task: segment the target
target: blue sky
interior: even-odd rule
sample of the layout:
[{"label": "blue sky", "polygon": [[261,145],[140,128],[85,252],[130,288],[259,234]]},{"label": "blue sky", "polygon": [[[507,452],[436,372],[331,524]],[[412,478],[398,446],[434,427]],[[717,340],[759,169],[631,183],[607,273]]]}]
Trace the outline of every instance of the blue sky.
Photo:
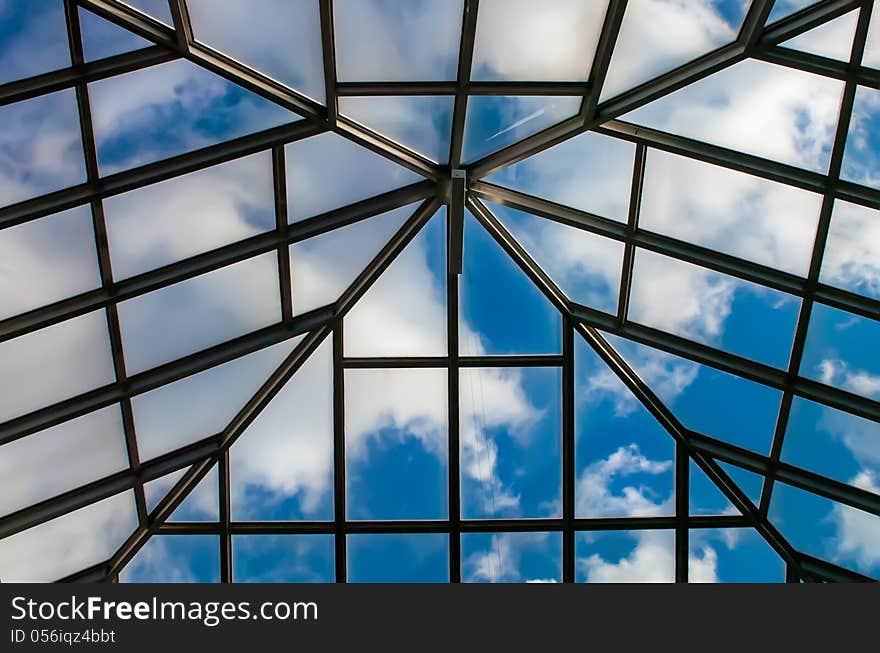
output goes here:
[{"label": "blue sky", "polygon": [[[346,370],[345,423],[346,499],[348,520],[448,520],[447,369]],[[460,372],[461,516],[466,519],[561,517],[561,370],[551,367],[464,368]],[[823,198],[805,190],[650,150],[640,220],[642,228],[805,277]],[[749,60],[649,105],[624,118],[815,171],[826,171],[842,86],[836,81]],[[184,60],[89,84],[101,175],[108,175],[301,118]],[[114,280],[125,279],[275,228],[270,156],[264,151],[104,200]],[[332,344],[325,341],[230,449],[232,521],[333,520]],[[575,513],[580,519],[674,515],[674,441],[578,335],[575,348]],[[801,301],[791,296],[639,248],[628,319],[786,371]],[[282,313],[274,251],[119,304],[127,372],[138,373],[278,322]],[[446,210],[440,209],[345,319],[345,354],[351,356],[446,356]],[[560,354],[562,317],[475,218],[466,213],[458,344],[462,355]],[[428,0],[406,5],[360,0],[336,15],[340,80],[455,79],[460,6]],[[643,345],[604,335],[687,428],[769,456],[781,392]],[[483,1],[474,80],[585,80],[602,3],[535,12],[533,3]],[[0,422],[113,382],[105,314],[97,311],[0,345]],[[138,396],[132,402],[141,459],[146,461],[218,432],[300,341],[298,337]],[[100,286],[88,206],[0,231],[0,298],[0,320]],[[3,515],[128,467],[119,409],[112,406],[0,447],[0,472],[17,480],[0,504]],[[3,206],[81,183],[85,178],[74,96],[68,89],[0,109],[0,202]],[[486,181],[621,222],[627,217],[634,145],[589,132],[492,174]],[[706,2],[687,10],[665,0],[631,1],[605,98],[734,39],[748,3]],[[291,224],[420,180],[419,176],[333,133],[286,144],[288,219]],[[612,315],[617,311],[623,243],[498,205],[486,205],[572,301]],[[134,527],[133,497],[125,493],[0,542],[0,576],[50,579],[109,556]],[[784,439],[783,462],[880,494],[880,428],[873,422],[796,397]],[[291,246],[294,314],[333,303],[415,209],[414,203]],[[800,549],[869,575],[880,575],[877,517],[779,483],[769,506],[774,523]],[[880,399],[877,322],[819,304],[814,305],[800,375],[867,397]],[[230,28],[247,4],[234,1],[218,13],[190,0],[197,38],[319,101],[324,99],[313,14],[305,14],[295,56],[280,56],[274,30],[259,43]],[[627,529],[577,533],[576,572],[578,581],[671,581],[674,577],[674,532]],[[561,581],[562,545],[559,531],[461,535],[462,579],[469,582]],[[450,571],[448,534],[350,534],[347,540],[349,581],[445,582]],[[308,582],[335,580],[333,535],[234,535],[234,578],[243,581]],[[463,160],[473,161],[578,112],[577,98],[479,96],[469,99]],[[444,97],[352,98],[339,106],[344,114],[441,163],[448,155],[452,101]],[[872,208],[836,202],[821,282],[874,298],[880,297],[880,221]],[[781,581],[785,572],[777,556],[752,528],[692,530],[688,566],[694,581]],[[53,2],[1,14],[0,62],[13,80],[69,65],[63,23]],[[218,581],[219,537],[207,535],[155,535],[125,570],[123,581]],[[877,188],[878,93],[860,87],[843,163],[846,180]],[[142,47],[146,42],[80,9],[85,51],[90,60]],[[218,476],[212,469],[170,520],[217,522]],[[731,515],[737,512],[699,468],[690,465],[690,514]],[[754,502],[760,500],[761,477],[728,465],[726,470]],[[185,470],[147,484],[147,504],[154,506]],[[743,102],[761,100],[761,134],[744,124]],[[367,57],[355,29],[373,29],[384,53]],[[41,44],[40,57],[20,58],[13,34]],[[96,524],[105,534],[72,555],[69,546]],[[678,21],[678,45],[657,35],[661,19]],[[557,34],[552,47],[533,52],[529,32]],[[168,23],[165,3],[132,3]],[[830,37],[821,35],[798,47],[823,49]],[[634,49],[639,42],[657,49],[649,61]]]}]

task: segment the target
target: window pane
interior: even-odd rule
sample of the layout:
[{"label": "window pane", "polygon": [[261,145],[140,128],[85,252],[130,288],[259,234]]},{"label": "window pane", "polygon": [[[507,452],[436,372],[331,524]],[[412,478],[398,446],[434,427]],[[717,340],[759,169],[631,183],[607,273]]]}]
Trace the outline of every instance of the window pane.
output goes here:
[{"label": "window pane", "polygon": [[562,534],[558,532],[518,532],[514,533],[465,533],[461,534],[462,582],[519,583],[557,583],[562,581]]},{"label": "window pane", "polygon": [[82,183],[86,178],[76,101],[73,89],[68,89],[0,107],[0,207]]},{"label": "window pane", "polygon": [[815,4],[816,0],[776,0],[767,22],[768,25],[788,16],[805,7]]},{"label": "window pane", "polygon": [[0,319],[16,315],[101,286],[89,207],[82,206],[61,213],[0,230],[0,261],[4,261],[0,270]]},{"label": "window pane", "polygon": [[113,382],[115,378],[104,311],[100,310],[0,343],[0,385],[4,390],[0,395],[0,421],[6,421],[79,394]]},{"label": "window pane", "polygon": [[869,66],[875,68],[880,68],[880,12],[872,12],[867,38],[865,50],[863,54],[862,65]]},{"label": "window pane", "polygon": [[528,0],[484,0],[479,4],[473,60],[472,78],[479,80],[561,80],[584,81],[588,78],[607,6],[607,1],[554,0],[549,2],[535,3]]},{"label": "window pane", "polygon": [[119,407],[114,405],[0,446],[0,475],[4,480],[4,491],[0,496],[0,515],[4,515],[81,486],[128,467],[128,459]]},{"label": "window pane", "polygon": [[689,582],[702,583],[754,583],[785,582],[785,566],[782,560],[756,530],[749,528],[729,528],[727,529],[692,529],[689,533]]},{"label": "window pane", "polygon": [[84,61],[89,62],[151,46],[151,42],[129,31],[82,8],[79,8],[79,17],[83,48]]},{"label": "window pane", "polygon": [[576,534],[576,581],[595,583],[670,583],[675,581],[675,564],[674,555],[675,533],[669,530],[643,530],[639,531],[611,531],[581,532]]},{"label": "window pane", "polygon": [[781,44],[782,46],[808,53],[849,62],[858,18],[859,11],[855,10],[821,25]]},{"label": "window pane", "polygon": [[465,124],[462,160],[466,162],[471,162],[543,130],[579,113],[581,97],[497,96],[473,96],[469,98]]},{"label": "window pane", "polygon": [[122,279],[166,265],[275,228],[274,202],[270,153],[264,152],[185,175],[105,199],[104,207],[115,279]]},{"label": "window pane", "polygon": [[108,559],[134,530],[138,524],[133,492],[124,492],[63,515],[52,520],[0,540],[0,576],[4,583],[43,582],[52,582]]},{"label": "window pane", "polygon": [[168,522],[219,522],[219,472],[218,465],[215,465],[196,485],[187,495],[181,503],[169,517]]},{"label": "window pane", "polygon": [[319,10],[316,0],[264,0],[257,5],[247,0],[226,0],[221,3],[210,0],[186,0],[195,39],[320,102],[325,100]]},{"label": "window pane", "polygon": [[125,0],[124,3],[153,18],[169,26],[173,23],[168,2],[165,0]]},{"label": "window pane", "polygon": [[310,357],[242,434],[230,449],[231,485],[230,494],[232,518],[237,521],[309,519],[314,520],[329,520],[333,518],[333,452],[331,344],[326,340]]},{"label": "window pane", "polygon": [[120,574],[120,582],[131,583],[216,583],[220,581],[220,538],[215,535],[152,535]]},{"label": "window pane", "polygon": [[460,370],[460,392],[461,506],[463,518],[555,517],[561,515],[561,372],[555,368],[472,368]]},{"label": "window pane", "polygon": [[233,570],[235,582],[280,583],[330,583],[335,581],[334,565],[335,561],[334,542],[333,535],[233,535]]},{"label": "window pane", "polygon": [[689,463],[689,515],[739,515],[740,511],[735,507],[715,482],[711,480],[701,468],[697,466],[692,459]]},{"label": "window pane", "polygon": [[183,468],[165,475],[144,484],[145,500],[148,513],[152,512],[188,470],[188,468]]},{"label": "window pane", "polygon": [[408,0],[347,0],[334,6],[334,17],[337,73],[339,81],[427,81],[456,79],[463,7],[462,0],[423,0],[414,3]]},{"label": "window pane", "polygon": [[420,534],[353,534],[347,536],[348,570],[348,582],[365,583],[444,583],[449,581],[449,535],[441,533],[424,533]]},{"label": "window pane", "polygon": [[66,67],[71,66],[63,4],[57,0],[29,0],[6,2],[0,5],[0,83],[5,83]]},{"label": "window pane", "polygon": [[805,277],[808,273],[822,196],[721,167],[706,164],[652,149],[648,154],[645,181],[639,220],[641,227]]},{"label": "window pane", "polygon": [[[786,367],[800,304],[795,297],[729,276],[644,250],[636,251],[629,318],[640,323],[778,367]],[[756,322],[761,322],[761,338],[755,338],[753,329]]]},{"label": "window pane", "polygon": [[875,188],[880,188],[880,157],[878,153],[880,146],[880,90],[859,86],[856,93],[844,156],[841,178]]},{"label": "window pane", "polygon": [[847,290],[880,299],[880,211],[836,199],[834,206],[820,276],[821,281]]},{"label": "window pane", "polygon": [[202,275],[120,303],[118,311],[128,372],[136,373],[193,353],[280,321],[280,312],[277,258],[273,251]]}]

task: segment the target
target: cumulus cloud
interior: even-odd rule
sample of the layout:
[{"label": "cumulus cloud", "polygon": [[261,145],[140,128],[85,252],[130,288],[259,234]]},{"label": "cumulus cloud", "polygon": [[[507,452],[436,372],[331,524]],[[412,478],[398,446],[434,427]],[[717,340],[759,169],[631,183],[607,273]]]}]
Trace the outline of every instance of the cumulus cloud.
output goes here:
[{"label": "cumulus cloud", "polygon": [[[834,543],[836,554],[841,560],[853,560],[863,567],[870,568],[880,564],[880,549],[876,546],[880,538],[880,519],[875,515],[841,504],[835,504],[830,517],[837,527],[837,537]],[[850,484],[867,491],[880,495],[880,479],[873,472],[863,471],[850,480]]]},{"label": "cumulus cloud", "polygon": [[833,213],[821,270],[821,278],[823,282],[880,299],[880,212],[874,209],[837,200],[834,205]]},{"label": "cumulus cloud", "polygon": [[[484,546],[466,556],[463,562],[463,581],[468,582],[506,582],[551,583],[560,582],[557,578],[530,578],[524,575],[521,564],[524,555],[531,552],[536,552],[543,556],[552,555],[548,548],[558,543],[557,535],[545,532],[537,533],[527,532],[523,533],[504,533],[492,534]],[[463,546],[467,547],[467,540]],[[468,537],[480,537],[472,535]]]},{"label": "cumulus cloud", "polygon": [[870,398],[880,397],[880,377],[876,376],[865,370],[855,368],[847,362],[837,359],[823,359],[818,366],[819,380],[823,383],[839,387]]}]

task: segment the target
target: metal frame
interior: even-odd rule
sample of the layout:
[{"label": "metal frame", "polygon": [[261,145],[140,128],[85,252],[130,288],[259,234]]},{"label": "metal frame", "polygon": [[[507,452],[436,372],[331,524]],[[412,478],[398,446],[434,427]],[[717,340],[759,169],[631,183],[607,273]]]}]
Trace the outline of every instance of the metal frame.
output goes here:
[{"label": "metal frame", "polygon": [[[100,288],[0,321],[0,343],[94,310],[106,311],[116,382],[0,424],[0,445],[116,402],[122,408],[129,469],[0,518],[0,539],[122,491],[134,490],[139,526],[111,559],[63,580],[113,580],[150,537],[181,533],[219,534],[222,582],[232,581],[232,535],[243,533],[334,533],[337,581],[346,582],[347,533],[430,532],[450,534],[449,580],[461,582],[460,534],[468,532],[561,531],[563,582],[575,580],[575,535],[578,531],[663,528],[675,530],[676,581],[687,582],[688,536],[691,528],[754,527],[786,563],[788,582],[870,580],[859,574],[795,550],[767,518],[774,482],[780,481],[880,516],[880,497],[779,460],[793,396],[802,396],[880,422],[880,403],[798,375],[812,305],[817,302],[880,320],[880,301],[819,283],[819,270],[835,198],[880,209],[880,191],[840,180],[841,161],[857,84],[880,89],[880,72],[861,66],[872,5],[871,0],[823,0],[765,28],[774,0],[754,0],[736,41],[600,104],[599,97],[627,4],[625,0],[610,0],[588,82],[474,82],[470,81],[479,0],[465,0],[457,79],[449,82],[338,82],[336,75],[332,0],[318,0],[327,107],[196,41],[184,0],[168,0],[175,28],[170,28],[116,0],[64,0],[71,67],[0,86],[0,106],[67,88],[75,89],[87,175],[83,184],[0,208],[0,230],[85,203],[91,207],[102,281]],[[345,502],[344,369],[393,367],[448,369],[448,519],[437,521],[366,522],[347,520]],[[557,367],[562,375],[562,516],[557,519],[461,519],[460,514],[459,369],[496,366]],[[845,81],[845,92],[827,176],[762,158],[622,122],[621,115],[750,57]],[[809,274],[803,278],[641,229],[638,218],[648,150],[663,150],[822,194],[823,204]],[[182,57],[303,116],[302,120],[108,176],[99,175],[87,84]],[[103,198],[261,151],[271,151],[276,213],[276,229],[119,282],[113,279],[102,209]],[[234,522],[230,515],[229,448],[323,340],[333,342],[334,521],[327,522]],[[651,518],[580,519],[575,516],[575,401],[574,342],[582,337],[676,441],[675,515]],[[797,296],[803,301],[788,369],[777,369],[632,322],[627,316],[636,248],[654,251]],[[277,252],[283,318],[278,324],[135,375],[127,375],[116,307],[122,301],[272,250]],[[361,359],[343,355],[344,316],[442,204],[448,204],[447,355],[442,357]],[[562,352],[549,356],[461,357],[458,344],[459,296],[465,206],[562,314]],[[685,428],[601,335],[600,329],[784,391],[771,453],[765,457]],[[151,461],[140,462],[130,402],[133,396],[301,334],[307,335],[223,431]],[[590,130],[636,143],[628,220],[620,223],[480,181],[494,171]],[[284,144],[331,130],[423,176],[427,180],[289,225],[287,221]],[[617,314],[610,316],[571,302],[485,206],[485,199],[623,242],[625,250]],[[417,201],[422,204],[336,303],[294,317],[288,245]],[[338,114],[339,96],[446,95],[455,97],[448,164],[438,164]],[[469,95],[580,95],[579,115],[463,167],[460,158]],[[78,7],[89,10],[151,41],[151,47],[89,63],[83,62]],[[849,63],[792,51],[778,44],[855,9],[861,13]],[[213,466],[219,465],[220,521],[208,524],[169,522],[168,518]],[[743,514],[739,516],[690,516],[688,508],[689,461],[693,460]],[[720,460],[765,476],[760,505],[754,505],[718,464]],[[147,514],[143,483],[187,467],[187,472],[151,513]]]}]

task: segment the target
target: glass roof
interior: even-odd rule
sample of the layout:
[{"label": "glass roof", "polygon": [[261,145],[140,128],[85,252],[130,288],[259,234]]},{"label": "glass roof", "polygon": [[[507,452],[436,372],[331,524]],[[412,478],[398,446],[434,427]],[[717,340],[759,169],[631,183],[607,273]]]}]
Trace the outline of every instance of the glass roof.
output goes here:
[{"label": "glass roof", "polygon": [[0,581],[243,582],[776,582],[880,579],[880,53],[880,8],[869,2],[729,0],[551,0],[307,0],[263,2],[35,0],[0,4]]}]

